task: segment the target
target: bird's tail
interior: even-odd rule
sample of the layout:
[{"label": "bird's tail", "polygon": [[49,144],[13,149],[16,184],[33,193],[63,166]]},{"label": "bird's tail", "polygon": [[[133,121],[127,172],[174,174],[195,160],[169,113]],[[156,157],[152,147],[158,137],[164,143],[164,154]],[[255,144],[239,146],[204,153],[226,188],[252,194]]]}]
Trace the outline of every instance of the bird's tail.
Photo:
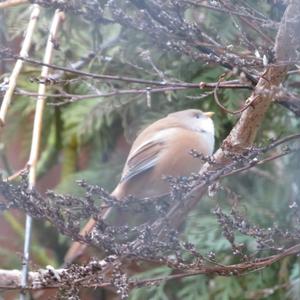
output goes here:
[{"label": "bird's tail", "polygon": [[[72,243],[65,256],[64,261],[64,265],[73,263],[76,259],[83,255],[88,245],[77,241]],[[80,236],[81,234],[83,236],[88,234],[92,231],[96,224],[96,219],[95,221],[92,217],[86,224],[80,232]],[[104,221],[107,218],[111,211],[111,208],[107,208],[103,210],[102,209],[100,216]]]}]

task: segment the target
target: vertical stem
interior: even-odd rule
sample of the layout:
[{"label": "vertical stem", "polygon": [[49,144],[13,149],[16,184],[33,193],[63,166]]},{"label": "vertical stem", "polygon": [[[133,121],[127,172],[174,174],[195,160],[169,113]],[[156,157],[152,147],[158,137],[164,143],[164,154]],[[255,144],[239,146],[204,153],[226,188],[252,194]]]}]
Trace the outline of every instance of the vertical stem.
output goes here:
[{"label": "vertical stem", "polygon": [[[18,59],[10,76],[8,86],[2,101],[0,112],[0,126],[4,126],[5,122],[5,118],[7,113],[16,84],[17,78],[21,71],[24,62],[20,59]],[[32,7],[32,11],[28,25],[26,30],[25,35],[20,52],[20,57],[28,57],[28,51],[30,50],[32,39],[33,34],[37,21],[38,17],[40,13],[40,9],[39,5],[35,4]]]},{"label": "vertical stem", "polygon": [[[27,215],[26,214],[25,233],[24,243],[23,250],[22,269],[21,278],[21,287],[24,288],[27,286],[27,277],[29,269],[30,246],[32,229],[32,220],[31,216]],[[24,290],[21,290],[19,299],[22,300],[26,299],[26,294]]]},{"label": "vertical stem", "polygon": [[[39,152],[42,129],[42,123],[43,115],[45,104],[46,97],[45,95],[46,91],[46,87],[45,83],[40,82],[38,90],[38,95],[34,119],[32,138],[31,149],[28,163],[29,171],[29,176],[28,181],[29,185],[29,189],[33,189],[35,185],[36,181],[36,168]],[[32,225],[32,221],[31,217],[27,215],[26,218],[26,225],[23,254],[21,286],[24,288],[27,286],[27,278],[29,267],[29,260],[31,233]],[[53,39],[55,39],[59,24],[64,19],[64,13],[58,10],[56,10],[53,18],[49,34],[44,56],[43,63],[50,64],[54,48]],[[48,78],[49,68],[43,65],[41,72],[41,78]],[[24,300],[26,296],[24,289],[20,295],[20,300]]]}]

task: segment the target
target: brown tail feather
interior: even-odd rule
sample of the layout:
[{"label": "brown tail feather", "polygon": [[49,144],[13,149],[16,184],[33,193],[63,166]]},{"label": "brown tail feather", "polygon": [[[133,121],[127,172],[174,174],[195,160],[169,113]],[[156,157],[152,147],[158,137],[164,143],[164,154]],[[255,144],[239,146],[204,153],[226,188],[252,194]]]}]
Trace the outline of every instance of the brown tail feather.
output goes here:
[{"label": "brown tail feather", "polygon": [[[87,244],[78,242],[77,241],[72,243],[65,256],[64,260],[64,264],[68,264],[72,263],[77,259],[84,254],[85,251],[88,246]],[[80,232],[81,235],[85,235],[90,233],[95,226],[96,222],[92,217],[86,224]],[[106,209],[101,212],[101,216],[104,220],[109,215],[110,209],[110,208]]]},{"label": "brown tail feather", "polygon": [[[88,246],[88,245],[83,243],[77,242],[73,242],[67,252],[64,259],[64,264],[68,264],[72,263],[81,256],[83,255]],[[80,232],[81,235],[89,234],[95,226],[96,222],[92,217],[83,228]],[[120,199],[124,197],[124,194],[123,194],[119,184],[111,194],[111,196],[117,198],[115,199]],[[110,208],[106,208],[101,211],[100,216],[103,220],[105,220],[109,217],[110,213],[113,210]]]}]

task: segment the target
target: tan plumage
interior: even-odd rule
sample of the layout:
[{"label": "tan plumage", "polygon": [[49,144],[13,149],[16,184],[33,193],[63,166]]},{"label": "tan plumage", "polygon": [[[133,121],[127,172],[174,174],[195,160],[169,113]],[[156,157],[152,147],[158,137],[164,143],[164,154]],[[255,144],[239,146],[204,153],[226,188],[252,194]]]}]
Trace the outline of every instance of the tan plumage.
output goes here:
[{"label": "tan plumage", "polygon": [[[134,142],[131,149],[124,167],[120,181],[111,195],[120,200],[125,197],[131,195],[137,198],[151,197],[155,197],[167,194],[169,190],[168,183],[161,178],[164,176],[187,176],[200,170],[202,164],[200,160],[193,158],[189,151],[193,149],[204,155],[211,155],[214,147],[214,127],[211,118],[212,113],[204,113],[199,110],[192,109],[171,113],[166,117],[155,122],[142,131],[138,136]],[[74,242],[67,253],[64,262],[69,263],[82,254],[86,247],[86,245]],[[91,219],[82,230],[81,234],[89,234],[95,225],[95,221]],[[104,220],[109,215],[111,208],[101,213]]]}]

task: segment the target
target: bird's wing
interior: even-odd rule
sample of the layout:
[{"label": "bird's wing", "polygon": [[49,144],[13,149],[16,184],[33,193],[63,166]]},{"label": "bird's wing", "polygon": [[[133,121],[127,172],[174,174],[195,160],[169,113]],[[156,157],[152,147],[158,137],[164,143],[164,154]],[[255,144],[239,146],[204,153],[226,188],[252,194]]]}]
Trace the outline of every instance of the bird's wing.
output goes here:
[{"label": "bird's wing", "polygon": [[160,139],[153,139],[143,144],[132,152],[129,156],[127,161],[126,166],[123,171],[122,177],[120,182],[127,181],[131,180],[132,178],[152,169],[157,163],[159,159],[159,155],[164,147],[164,142]]}]

